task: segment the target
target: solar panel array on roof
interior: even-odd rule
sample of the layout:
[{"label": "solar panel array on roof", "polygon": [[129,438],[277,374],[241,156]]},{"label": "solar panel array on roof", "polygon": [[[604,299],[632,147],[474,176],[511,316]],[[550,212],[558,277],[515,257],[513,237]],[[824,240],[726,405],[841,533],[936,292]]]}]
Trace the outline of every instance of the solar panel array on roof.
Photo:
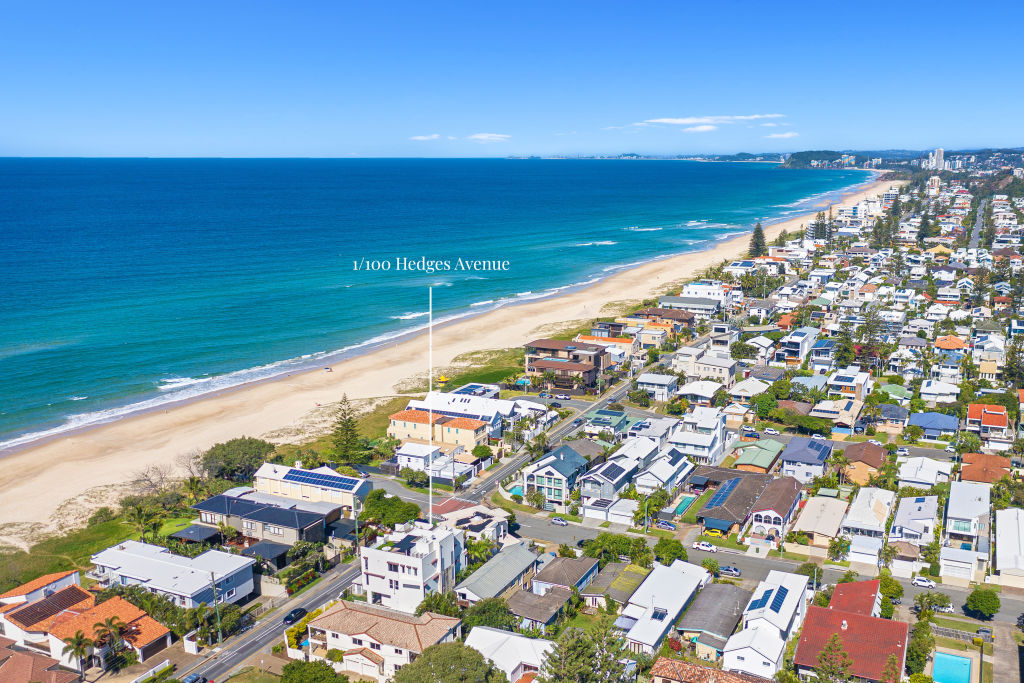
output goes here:
[{"label": "solar panel array on roof", "polygon": [[706,506],[707,509],[715,508],[723,504],[733,490],[738,484],[740,480],[739,478],[734,478],[723,483],[712,497]]},{"label": "solar panel array on roof", "polygon": [[613,463],[608,466],[603,473],[608,480],[613,481],[617,479],[625,471],[622,467],[618,465]]},{"label": "solar panel array on roof", "polygon": [[283,476],[283,480],[288,481],[326,487],[344,491],[351,491],[359,484],[359,480],[338,475],[331,475],[313,472],[309,472],[293,469]]},{"label": "solar panel array on roof", "polygon": [[772,612],[779,613],[788,594],[788,589],[781,585],[776,591],[774,597],[771,602],[770,607]]},{"label": "solar panel array on roof", "polygon": [[773,592],[773,589],[767,589],[764,594],[760,597],[751,602],[749,609],[754,610],[763,608],[768,602]]},{"label": "solar panel array on roof", "polygon": [[20,623],[26,627],[30,627],[44,620],[54,616],[89,598],[90,594],[77,585],[71,585],[51,594],[43,599],[30,603],[9,613],[8,617]]}]

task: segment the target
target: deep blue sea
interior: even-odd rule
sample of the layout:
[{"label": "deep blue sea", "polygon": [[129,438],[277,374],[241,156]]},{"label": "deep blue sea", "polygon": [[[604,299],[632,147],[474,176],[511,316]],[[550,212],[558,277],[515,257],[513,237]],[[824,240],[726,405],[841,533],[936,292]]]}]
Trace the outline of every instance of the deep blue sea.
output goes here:
[{"label": "deep blue sea", "polygon": [[[427,285],[434,285],[435,319],[471,314],[516,301],[544,296],[606,276],[627,265],[702,247],[750,228],[756,220],[781,220],[870,177],[866,171],[788,171],[766,164],[615,160],[396,159],[296,160],[0,159],[0,450],[51,434],[243,383],[322,364],[328,357],[359,352],[426,323]],[[510,260],[509,272],[480,274],[461,272],[354,272],[353,260],[397,258]]]}]

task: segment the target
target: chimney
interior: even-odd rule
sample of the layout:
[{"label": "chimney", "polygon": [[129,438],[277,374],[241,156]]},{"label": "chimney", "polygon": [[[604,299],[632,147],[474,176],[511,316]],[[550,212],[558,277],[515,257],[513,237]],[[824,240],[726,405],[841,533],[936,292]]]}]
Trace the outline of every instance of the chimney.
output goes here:
[{"label": "chimney", "polygon": [[842,620],[841,629],[844,631],[848,629],[848,624],[846,620],[844,620],[846,619]]}]

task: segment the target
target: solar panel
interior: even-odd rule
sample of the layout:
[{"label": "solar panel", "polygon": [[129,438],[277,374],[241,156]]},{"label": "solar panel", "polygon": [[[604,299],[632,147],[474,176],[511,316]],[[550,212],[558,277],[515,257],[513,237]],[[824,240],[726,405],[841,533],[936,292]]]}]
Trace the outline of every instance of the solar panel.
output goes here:
[{"label": "solar panel", "polygon": [[652,619],[659,621],[663,621],[667,616],[667,610],[660,608],[656,608],[652,614]]},{"label": "solar panel", "polygon": [[723,483],[709,501],[705,508],[709,509],[722,505],[739,482],[738,478],[731,479]]},{"label": "solar panel", "polygon": [[359,481],[355,479],[338,475],[330,475],[319,473],[307,472],[293,469],[284,475],[283,480],[292,482],[309,484],[331,488],[343,491],[351,491],[358,485]]},{"label": "solar panel", "polygon": [[763,595],[752,602],[751,603],[749,609],[754,610],[763,608],[766,605],[772,594],[772,589],[767,589]]},{"label": "solar panel", "polygon": [[774,613],[779,613],[788,594],[788,589],[785,587],[779,587],[775,593],[775,595],[771,602],[770,608]]}]

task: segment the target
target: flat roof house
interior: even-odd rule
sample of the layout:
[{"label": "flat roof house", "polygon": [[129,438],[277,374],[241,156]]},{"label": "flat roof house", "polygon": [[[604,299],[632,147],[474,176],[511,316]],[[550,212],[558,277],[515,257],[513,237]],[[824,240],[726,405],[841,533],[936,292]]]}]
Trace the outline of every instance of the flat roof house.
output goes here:
[{"label": "flat roof house", "polygon": [[253,559],[216,550],[209,550],[193,558],[175,555],[166,548],[130,539],[92,555],[91,561],[95,568],[86,574],[102,586],[117,585],[139,585],[150,592],[159,594],[181,607],[191,608],[203,603],[209,605],[219,602],[235,603],[250,595],[254,589]]},{"label": "flat roof house", "polygon": [[999,575],[1002,585],[1024,587],[1024,510],[1017,508],[1009,508],[996,511],[996,549],[995,568]]},{"label": "flat roof house", "polygon": [[708,584],[696,597],[676,627],[684,639],[694,643],[697,657],[706,661],[717,662],[721,657],[726,643],[738,625],[751,594],[739,586],[728,584]]},{"label": "flat roof house", "polygon": [[955,481],[950,483],[950,490],[946,511],[946,520],[943,537],[943,546],[940,550],[940,575],[945,579],[949,578],[964,581],[974,580],[978,573],[983,571],[988,558],[989,549],[990,485],[982,483]]}]

